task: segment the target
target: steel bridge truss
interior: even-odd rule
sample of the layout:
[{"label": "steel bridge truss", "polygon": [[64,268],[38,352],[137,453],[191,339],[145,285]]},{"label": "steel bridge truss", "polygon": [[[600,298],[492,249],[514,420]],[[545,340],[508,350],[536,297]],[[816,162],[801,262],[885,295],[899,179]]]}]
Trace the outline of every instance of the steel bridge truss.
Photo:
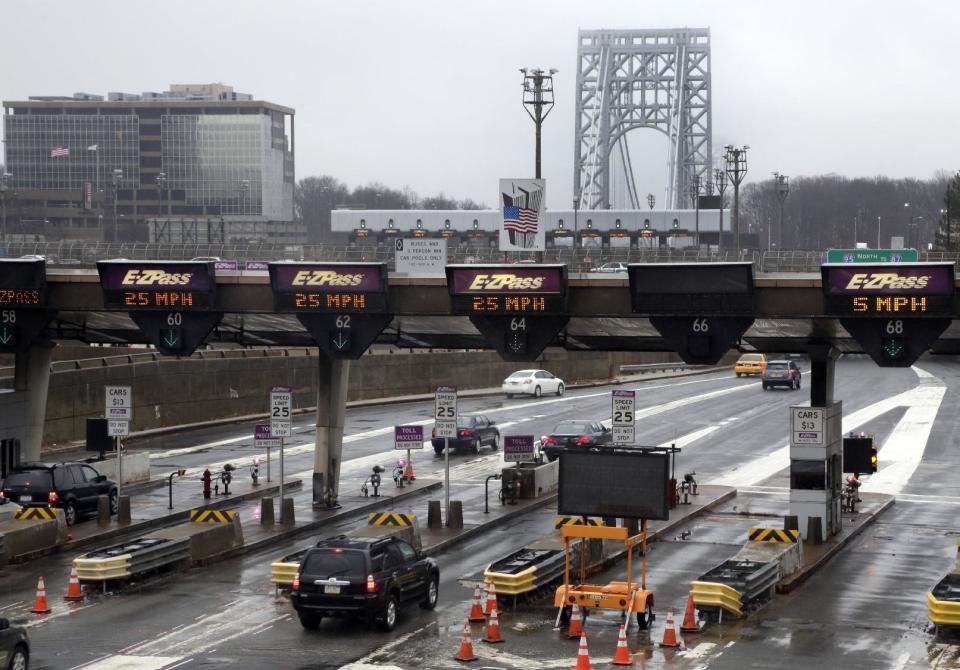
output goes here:
[{"label": "steel bridge truss", "polygon": [[682,28],[667,30],[579,30],[575,132],[574,192],[581,209],[605,209],[611,206],[610,195],[614,157],[625,172],[628,196],[633,206],[639,206],[626,139],[627,133],[636,128],[653,128],[667,135],[669,143],[668,169],[665,204],[667,208],[680,208],[689,205],[695,176],[700,175],[703,184],[709,183],[712,159],[710,52],[709,29]]}]

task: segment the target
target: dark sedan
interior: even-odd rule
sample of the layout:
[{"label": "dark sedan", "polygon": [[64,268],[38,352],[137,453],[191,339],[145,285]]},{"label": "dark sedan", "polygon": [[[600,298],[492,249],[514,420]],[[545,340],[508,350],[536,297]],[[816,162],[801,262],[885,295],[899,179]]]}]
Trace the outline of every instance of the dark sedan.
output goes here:
[{"label": "dark sedan", "polygon": [[0,618],[0,668],[5,668],[11,670],[27,670],[29,661],[29,642],[26,630],[22,627],[12,625],[7,618]]},{"label": "dark sedan", "polygon": [[586,420],[567,420],[557,425],[550,435],[543,436],[541,441],[542,451],[550,461],[557,460],[560,451],[566,448],[588,448],[610,444],[612,440],[612,432],[599,422]]},{"label": "dark sedan", "polygon": [[[499,431],[494,421],[483,415],[462,415],[458,417],[457,428],[458,437],[449,439],[450,449],[470,449],[474,453],[479,453],[480,446],[489,445],[495,450],[499,448],[501,439]],[[436,429],[434,428],[431,441],[434,450],[437,455],[442,454],[444,449],[444,438],[436,436]]]}]

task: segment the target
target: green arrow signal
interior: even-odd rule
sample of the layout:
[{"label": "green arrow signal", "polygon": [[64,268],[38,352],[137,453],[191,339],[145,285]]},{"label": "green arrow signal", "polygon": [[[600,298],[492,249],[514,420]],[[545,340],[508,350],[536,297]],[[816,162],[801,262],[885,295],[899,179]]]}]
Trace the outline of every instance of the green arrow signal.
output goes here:
[{"label": "green arrow signal", "polygon": [[176,346],[179,340],[179,338],[172,332],[174,331],[169,331],[168,335],[164,336],[163,341],[167,346],[167,347],[172,348]]},{"label": "green arrow signal", "polygon": [[350,342],[349,338],[344,338],[342,331],[339,331],[337,337],[333,342],[335,346],[338,350],[342,350],[348,346]]},{"label": "green arrow signal", "polygon": [[12,341],[14,337],[14,333],[8,330],[8,329],[5,325],[0,331],[0,344],[8,344]]}]

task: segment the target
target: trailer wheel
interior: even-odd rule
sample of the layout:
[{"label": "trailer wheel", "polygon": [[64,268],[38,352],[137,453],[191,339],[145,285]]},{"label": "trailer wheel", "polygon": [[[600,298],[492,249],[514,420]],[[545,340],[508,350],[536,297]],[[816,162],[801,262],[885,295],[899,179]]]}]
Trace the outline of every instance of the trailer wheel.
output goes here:
[{"label": "trailer wheel", "polygon": [[637,612],[636,616],[638,628],[642,630],[648,628],[652,622],[654,617],[652,604],[647,601],[644,612]]}]

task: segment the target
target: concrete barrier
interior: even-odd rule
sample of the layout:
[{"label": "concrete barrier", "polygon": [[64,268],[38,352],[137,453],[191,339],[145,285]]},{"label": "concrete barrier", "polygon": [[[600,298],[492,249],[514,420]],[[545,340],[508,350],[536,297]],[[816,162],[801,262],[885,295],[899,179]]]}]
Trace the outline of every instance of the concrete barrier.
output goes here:
[{"label": "concrete barrier", "polygon": [[[151,474],[149,452],[124,452],[122,463],[122,471],[123,479],[121,484],[131,484],[149,481]],[[101,474],[116,482],[117,469],[116,458],[108,454],[104,460],[90,463],[91,466]]]},{"label": "concrete barrier", "polygon": [[174,540],[182,538],[190,538],[190,561],[195,564],[203,563],[220,555],[243,545],[243,535],[239,518],[234,516],[230,523],[196,523],[188,522],[152,533],[147,538],[165,538]]},{"label": "concrete barrier", "polygon": [[50,549],[66,542],[67,536],[67,527],[62,509],[54,509],[55,519],[10,519],[0,523],[0,533],[3,537],[2,545],[4,554],[2,561],[12,563],[19,562],[34,553]]}]

